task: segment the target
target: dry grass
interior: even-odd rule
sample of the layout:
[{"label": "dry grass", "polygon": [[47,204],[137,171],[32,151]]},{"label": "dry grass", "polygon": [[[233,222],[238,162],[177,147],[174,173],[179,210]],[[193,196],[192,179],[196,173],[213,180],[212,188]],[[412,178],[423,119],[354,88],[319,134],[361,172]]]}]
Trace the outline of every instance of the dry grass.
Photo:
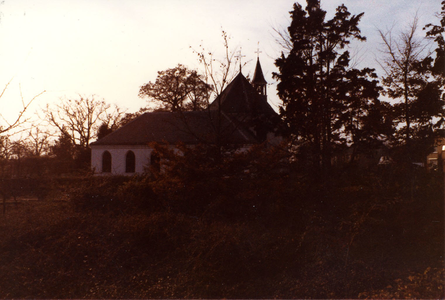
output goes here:
[{"label": "dry grass", "polygon": [[[431,220],[441,215],[437,210],[442,202],[434,190],[419,190],[413,199],[404,200],[398,189],[388,190],[383,194],[372,187],[355,183],[324,190],[297,183],[290,177],[282,180],[242,179],[243,184],[236,184],[234,178],[227,182],[217,182],[221,191],[217,198],[205,200],[211,190],[203,189],[200,195],[193,185],[193,197],[200,197],[193,210],[165,198],[161,200],[158,193],[149,194],[155,202],[145,207],[140,203],[151,200],[146,196],[150,189],[146,182],[138,180],[124,184],[126,192],[115,198],[116,181],[92,183],[87,180],[77,188],[77,196],[88,195],[81,201],[22,201],[17,204],[8,204],[6,214],[0,216],[0,298],[302,298],[350,298],[387,296],[437,298],[442,297],[440,256],[443,252],[443,219]],[[176,193],[173,201],[192,198]],[[135,204],[135,209],[127,208]]]}]

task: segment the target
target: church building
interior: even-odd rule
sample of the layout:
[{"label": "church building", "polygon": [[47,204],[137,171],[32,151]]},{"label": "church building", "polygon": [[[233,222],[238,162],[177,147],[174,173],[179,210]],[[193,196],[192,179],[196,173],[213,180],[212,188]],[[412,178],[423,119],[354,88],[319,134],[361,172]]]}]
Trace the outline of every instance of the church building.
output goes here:
[{"label": "church building", "polygon": [[267,84],[258,58],[253,78],[250,83],[241,72],[241,71],[216,99],[205,110],[199,111],[164,112],[148,112],[136,118],[124,126],[91,144],[92,155],[91,160],[92,170],[98,175],[127,175],[142,174],[146,169],[156,158],[153,149],[150,145],[155,142],[171,145],[173,147],[179,143],[192,147],[199,144],[210,144],[243,150],[264,142],[273,143],[278,139],[274,132],[278,118],[277,114],[267,101]]}]

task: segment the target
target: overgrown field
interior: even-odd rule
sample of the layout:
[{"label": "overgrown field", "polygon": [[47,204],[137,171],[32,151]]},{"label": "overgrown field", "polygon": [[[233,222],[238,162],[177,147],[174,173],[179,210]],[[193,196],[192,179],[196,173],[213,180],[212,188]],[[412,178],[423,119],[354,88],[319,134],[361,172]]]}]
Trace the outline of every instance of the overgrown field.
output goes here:
[{"label": "overgrown field", "polygon": [[70,201],[45,200],[22,202],[7,207],[5,215],[0,215],[0,297],[7,298],[352,298],[443,298],[443,237],[443,195],[440,175],[419,171],[408,182],[402,175],[385,173],[349,176],[340,173],[321,185],[297,175],[223,177],[195,173],[191,181],[185,177],[85,178],[69,190]]}]

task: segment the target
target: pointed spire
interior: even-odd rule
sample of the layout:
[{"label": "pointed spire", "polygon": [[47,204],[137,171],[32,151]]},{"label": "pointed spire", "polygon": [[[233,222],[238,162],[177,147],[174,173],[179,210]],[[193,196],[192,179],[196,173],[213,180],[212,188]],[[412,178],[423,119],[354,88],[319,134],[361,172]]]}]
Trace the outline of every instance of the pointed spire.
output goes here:
[{"label": "pointed spire", "polygon": [[259,59],[258,57],[257,60],[255,71],[254,74],[252,81],[253,84],[267,84],[267,82],[264,77]]},{"label": "pointed spire", "polygon": [[253,87],[261,94],[259,95],[266,95],[266,90],[267,82],[264,77],[259,59],[259,56],[257,59],[257,62],[252,82]]}]

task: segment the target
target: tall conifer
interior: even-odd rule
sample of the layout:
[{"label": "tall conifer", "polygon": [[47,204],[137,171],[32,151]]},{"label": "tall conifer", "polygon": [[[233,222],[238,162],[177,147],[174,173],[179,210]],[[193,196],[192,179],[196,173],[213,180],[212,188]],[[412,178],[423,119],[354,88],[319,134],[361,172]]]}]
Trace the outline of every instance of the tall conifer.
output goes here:
[{"label": "tall conifer", "polygon": [[309,147],[310,159],[315,169],[324,172],[329,170],[333,154],[335,150],[354,143],[358,136],[358,131],[363,129],[369,107],[378,107],[378,99],[379,91],[377,77],[373,69],[367,69],[359,70],[350,68],[350,55],[346,48],[352,39],[365,40],[357,26],[363,14],[352,15],[344,5],[338,7],[332,19],[326,21],[326,11],[321,9],[319,0],[307,0],[307,5],[305,9],[298,3],[294,4],[293,11],[290,12],[292,21],[288,29],[291,49],[287,55],[283,54],[275,62],[280,72],[273,74],[278,81],[278,93],[283,105],[280,111],[287,133],[297,145],[305,145]]}]

